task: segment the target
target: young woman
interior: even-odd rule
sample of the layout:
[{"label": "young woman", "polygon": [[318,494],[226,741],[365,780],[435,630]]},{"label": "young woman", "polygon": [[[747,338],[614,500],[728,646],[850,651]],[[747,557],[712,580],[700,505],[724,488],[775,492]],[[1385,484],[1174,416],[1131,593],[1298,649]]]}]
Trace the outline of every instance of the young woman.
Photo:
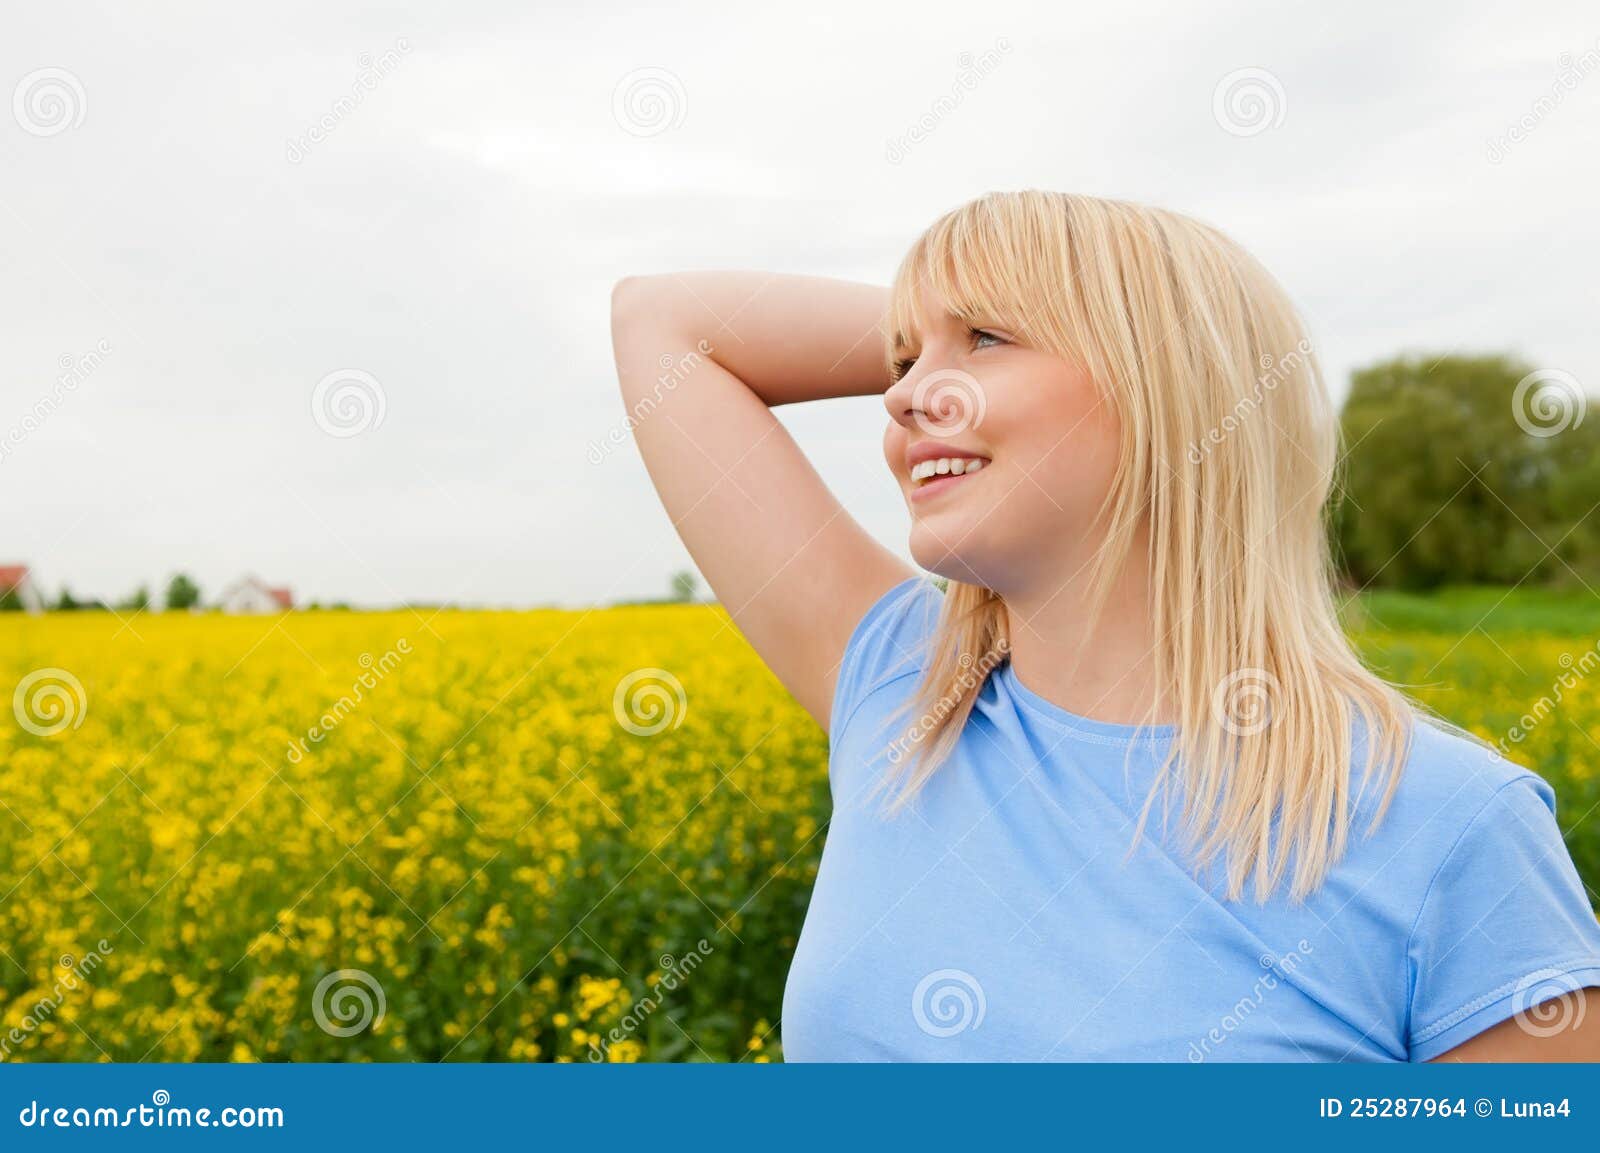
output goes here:
[{"label": "young woman", "polygon": [[[1322,514],[1335,466],[1338,427],[1302,325],[1278,284],[1218,231],[1170,212],[1079,196],[1028,192],[985,196],[934,223],[907,255],[892,288],[751,273],[700,273],[624,279],[612,298],[619,382],[652,480],[692,556],[751,644],[830,736],[833,815],[811,905],[788,979],[781,1033],[788,1060],[1259,1060],[1600,1059],[1600,1004],[1585,1012],[1600,975],[1600,930],[1558,830],[1547,784],[1429,717],[1361,664],[1337,623]],[[847,516],[769,409],[787,403],[869,393],[885,397],[885,458],[911,512],[910,554],[946,588],[916,574]]]}]

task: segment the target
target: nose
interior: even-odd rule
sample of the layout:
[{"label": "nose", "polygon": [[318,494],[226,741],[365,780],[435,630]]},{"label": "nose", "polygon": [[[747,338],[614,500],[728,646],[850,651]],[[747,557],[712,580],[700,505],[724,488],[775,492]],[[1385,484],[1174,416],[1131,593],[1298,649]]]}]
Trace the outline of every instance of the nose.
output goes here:
[{"label": "nose", "polygon": [[915,380],[919,375],[914,366],[884,393],[884,403],[890,419],[905,428],[910,428],[915,420]]}]

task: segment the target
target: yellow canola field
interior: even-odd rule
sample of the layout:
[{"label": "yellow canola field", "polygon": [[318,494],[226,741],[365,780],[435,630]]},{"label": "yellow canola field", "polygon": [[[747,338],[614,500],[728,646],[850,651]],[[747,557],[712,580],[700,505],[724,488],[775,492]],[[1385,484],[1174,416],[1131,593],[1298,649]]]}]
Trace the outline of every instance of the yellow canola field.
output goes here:
[{"label": "yellow canola field", "polygon": [[[828,808],[825,739],[713,606],[657,606],[585,612],[297,613],[274,618],[207,615],[0,614],[0,688],[12,695],[0,736],[0,1060],[769,1060],[777,1057],[782,986],[820,856]],[[1505,746],[1556,784],[1569,842],[1588,883],[1600,886],[1600,824],[1594,764],[1600,753],[1600,695],[1572,661],[1586,644],[1553,636],[1368,632],[1360,640],[1387,671],[1452,718]]]}]

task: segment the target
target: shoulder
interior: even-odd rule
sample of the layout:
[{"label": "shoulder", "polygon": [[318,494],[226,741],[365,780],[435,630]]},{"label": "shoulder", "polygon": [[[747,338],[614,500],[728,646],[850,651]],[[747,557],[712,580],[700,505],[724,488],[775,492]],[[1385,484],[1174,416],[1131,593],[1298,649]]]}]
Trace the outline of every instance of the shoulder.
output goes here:
[{"label": "shoulder", "polygon": [[[1506,818],[1500,811],[1533,804],[1554,812],[1555,795],[1546,781],[1467,734],[1453,730],[1426,715],[1412,715],[1409,744],[1394,795],[1381,823],[1395,826],[1407,836],[1422,838],[1442,851],[1448,851],[1463,834],[1486,818],[1491,825]],[[1375,812],[1376,795],[1361,789],[1358,767],[1354,788],[1359,809]]]},{"label": "shoulder", "polygon": [[917,576],[893,586],[871,606],[856,625],[848,641],[840,665],[830,716],[830,733],[836,738],[863,702],[886,687],[904,681],[908,684],[927,667],[927,644],[936,629],[945,594],[928,578]]},{"label": "shoulder", "polygon": [[1548,782],[1470,739],[1420,719],[1393,808],[1399,824],[1387,838],[1408,837],[1426,847],[1413,880],[1419,889],[1405,950],[1409,986],[1408,1039],[1412,1060],[1429,1059],[1508,1017],[1525,1014],[1545,999],[1600,980],[1600,927],[1556,821],[1556,797]]}]

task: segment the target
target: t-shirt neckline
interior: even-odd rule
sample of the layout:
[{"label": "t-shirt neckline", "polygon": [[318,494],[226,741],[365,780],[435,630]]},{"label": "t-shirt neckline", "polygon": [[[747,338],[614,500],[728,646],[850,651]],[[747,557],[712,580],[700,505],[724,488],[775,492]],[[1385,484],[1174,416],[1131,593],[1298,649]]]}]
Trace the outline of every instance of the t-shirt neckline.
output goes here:
[{"label": "t-shirt neckline", "polygon": [[1120,744],[1165,742],[1175,739],[1179,726],[1172,724],[1136,725],[1093,719],[1070,711],[1041,696],[1022,682],[1010,661],[1006,661],[995,674],[1019,703],[1051,723],[1098,742]]}]

